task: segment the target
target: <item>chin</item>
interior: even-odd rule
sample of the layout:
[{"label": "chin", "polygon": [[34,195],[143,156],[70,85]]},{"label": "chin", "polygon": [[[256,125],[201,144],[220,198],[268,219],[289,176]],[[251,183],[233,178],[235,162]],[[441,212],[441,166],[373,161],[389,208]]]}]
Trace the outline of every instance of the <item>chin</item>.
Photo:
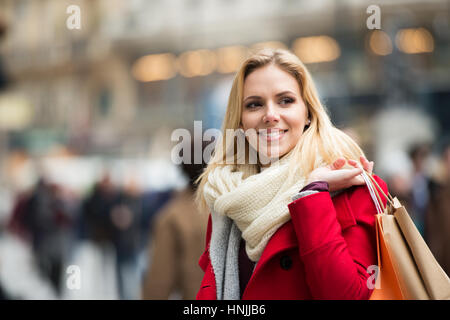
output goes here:
[{"label": "chin", "polygon": [[289,152],[282,150],[279,151],[281,152],[273,152],[273,153],[269,151],[265,150],[261,152],[263,156],[267,158],[267,159],[271,159],[273,161],[279,160],[280,159]]}]

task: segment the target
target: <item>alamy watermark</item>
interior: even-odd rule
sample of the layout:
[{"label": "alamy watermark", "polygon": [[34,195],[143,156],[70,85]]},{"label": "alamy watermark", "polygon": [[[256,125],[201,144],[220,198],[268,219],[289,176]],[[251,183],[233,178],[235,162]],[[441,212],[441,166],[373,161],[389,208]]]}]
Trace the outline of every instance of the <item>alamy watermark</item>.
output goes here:
[{"label": "alamy watermark", "polygon": [[79,266],[75,265],[71,265],[67,267],[66,272],[68,276],[66,281],[66,285],[69,290],[77,290],[81,289],[81,270]]},{"label": "alamy watermark", "polygon": [[375,5],[371,5],[367,8],[366,13],[371,14],[367,19],[366,21],[366,25],[369,30],[377,29],[381,29],[381,10],[379,6]]},{"label": "alamy watermark", "polygon": [[373,289],[380,289],[380,281],[377,281],[377,280],[379,276],[379,267],[376,265],[370,265],[367,269],[367,273],[371,275],[369,277],[367,280],[367,287],[372,290]]},{"label": "alamy watermark", "polygon": [[66,8],[66,13],[71,15],[67,18],[66,23],[66,25],[69,30],[77,29],[81,29],[81,10],[79,6],[77,5],[71,5]]}]

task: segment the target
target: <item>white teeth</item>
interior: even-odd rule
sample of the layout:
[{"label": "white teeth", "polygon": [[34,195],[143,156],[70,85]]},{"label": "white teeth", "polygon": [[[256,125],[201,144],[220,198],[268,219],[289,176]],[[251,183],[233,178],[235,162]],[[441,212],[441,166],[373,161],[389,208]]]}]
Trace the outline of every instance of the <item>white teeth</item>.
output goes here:
[{"label": "white teeth", "polygon": [[268,133],[266,132],[260,132],[260,136],[261,135],[268,137],[277,137],[283,133],[285,132],[283,131],[277,131],[275,132]]}]

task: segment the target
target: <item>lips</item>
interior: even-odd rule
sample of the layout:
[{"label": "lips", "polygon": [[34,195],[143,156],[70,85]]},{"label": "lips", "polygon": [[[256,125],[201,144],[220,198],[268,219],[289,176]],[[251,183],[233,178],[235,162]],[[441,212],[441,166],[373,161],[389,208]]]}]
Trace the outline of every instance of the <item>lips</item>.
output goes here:
[{"label": "lips", "polygon": [[273,141],[280,140],[285,134],[288,130],[287,129],[285,130],[277,128],[272,128],[270,129],[262,129],[258,131],[258,135],[263,138],[267,141]]}]

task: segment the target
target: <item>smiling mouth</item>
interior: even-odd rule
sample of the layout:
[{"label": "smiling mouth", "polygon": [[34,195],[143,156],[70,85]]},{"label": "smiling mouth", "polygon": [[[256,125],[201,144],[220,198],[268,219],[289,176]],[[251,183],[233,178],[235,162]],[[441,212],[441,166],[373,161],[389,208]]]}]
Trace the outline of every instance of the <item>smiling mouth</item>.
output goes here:
[{"label": "smiling mouth", "polygon": [[258,131],[258,135],[267,141],[273,141],[280,140],[285,134],[288,130],[289,129],[283,130],[279,129],[273,130],[275,129],[263,129],[265,130],[260,130]]}]

